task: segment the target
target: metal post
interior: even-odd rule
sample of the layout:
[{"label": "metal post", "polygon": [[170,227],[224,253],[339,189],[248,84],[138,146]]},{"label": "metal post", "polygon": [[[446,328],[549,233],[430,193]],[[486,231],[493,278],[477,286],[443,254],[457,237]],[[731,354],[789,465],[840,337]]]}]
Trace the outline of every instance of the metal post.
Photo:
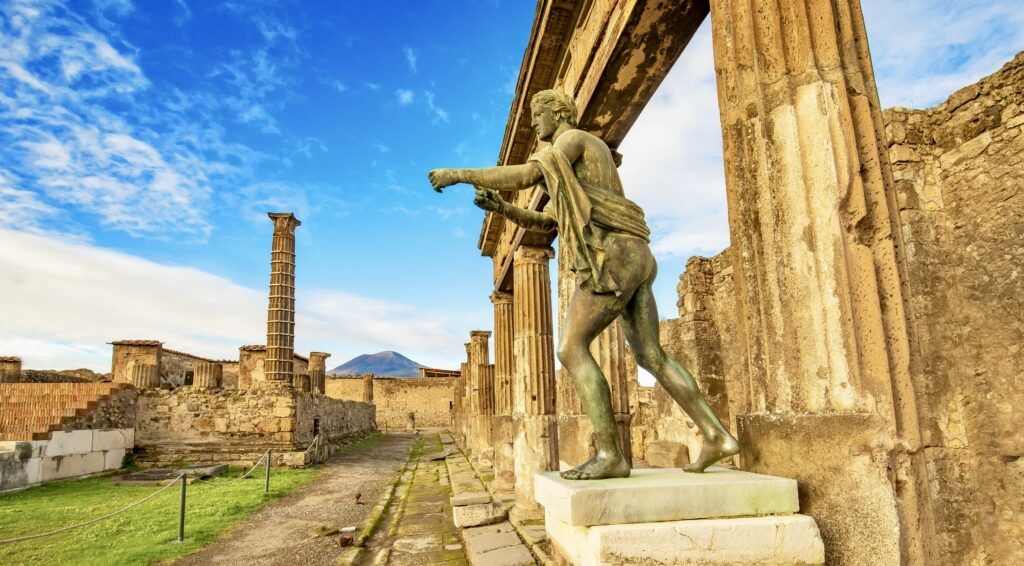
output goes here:
[{"label": "metal post", "polygon": [[181,543],[184,542],[185,518],[186,495],[187,485],[186,477],[183,473],[180,479],[180,507],[179,516],[178,535],[177,542]]},{"label": "metal post", "polygon": [[270,480],[271,461],[272,455],[272,451],[268,449],[266,454],[265,471],[265,494],[269,494]]}]

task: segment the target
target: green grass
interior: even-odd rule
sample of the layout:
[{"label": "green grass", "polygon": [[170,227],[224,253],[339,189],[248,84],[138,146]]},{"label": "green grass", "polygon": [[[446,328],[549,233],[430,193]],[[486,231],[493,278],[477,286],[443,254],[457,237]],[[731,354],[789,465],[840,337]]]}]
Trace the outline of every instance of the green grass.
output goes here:
[{"label": "green grass", "polygon": [[[185,543],[176,545],[180,490],[177,484],[138,507],[104,521],[48,537],[0,546],[0,565],[64,565],[142,565],[179,557],[201,548],[228,528],[272,499],[282,496],[315,479],[319,470],[274,468],[271,474],[270,495],[265,497],[263,471],[259,470],[245,480],[218,488],[199,482],[188,485],[186,510]],[[157,486],[129,487],[116,485],[112,478],[91,478],[80,480],[51,483],[21,492],[0,496],[0,539],[40,533],[89,520],[120,509],[154,492]],[[241,471],[232,469],[230,476],[237,476]],[[213,482],[223,482],[227,479],[217,478]]]}]

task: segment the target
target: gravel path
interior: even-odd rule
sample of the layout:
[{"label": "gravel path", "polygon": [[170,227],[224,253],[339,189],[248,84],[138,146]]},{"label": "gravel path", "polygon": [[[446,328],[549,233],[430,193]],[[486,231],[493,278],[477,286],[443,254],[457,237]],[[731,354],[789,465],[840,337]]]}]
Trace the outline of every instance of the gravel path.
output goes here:
[{"label": "gravel path", "polygon": [[[334,458],[323,466],[326,470],[317,480],[300,488],[294,493],[275,502],[244,520],[215,542],[201,551],[184,557],[174,564],[195,566],[248,564],[261,565],[337,565],[342,549],[337,546],[337,537],[316,537],[314,531],[322,525],[338,528],[349,526],[357,526],[356,536],[374,505],[405,460],[416,436],[404,433],[391,433],[369,446],[360,447]],[[356,493],[360,493],[363,504],[354,504]]]}]

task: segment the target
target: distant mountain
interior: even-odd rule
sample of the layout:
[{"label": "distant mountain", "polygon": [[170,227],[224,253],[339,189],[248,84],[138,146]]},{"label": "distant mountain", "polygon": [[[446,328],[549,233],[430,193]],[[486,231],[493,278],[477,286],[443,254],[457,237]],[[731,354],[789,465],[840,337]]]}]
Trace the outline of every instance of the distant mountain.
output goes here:
[{"label": "distant mountain", "polygon": [[394,351],[384,351],[373,354],[366,354],[358,356],[339,366],[329,371],[328,374],[341,376],[372,373],[378,376],[403,377],[419,377],[418,368],[425,367]]}]

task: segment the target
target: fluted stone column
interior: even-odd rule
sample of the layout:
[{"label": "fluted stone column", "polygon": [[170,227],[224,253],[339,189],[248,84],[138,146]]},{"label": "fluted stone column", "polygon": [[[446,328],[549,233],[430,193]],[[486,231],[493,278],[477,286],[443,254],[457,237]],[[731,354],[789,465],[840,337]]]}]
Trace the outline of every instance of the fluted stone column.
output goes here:
[{"label": "fluted stone column", "polygon": [[514,251],[513,265],[514,393],[513,408],[515,435],[514,445],[516,502],[513,512],[519,519],[540,518],[543,514],[542,507],[534,500],[533,477],[536,472],[558,470],[558,451],[553,334],[549,264],[554,252],[549,248],[521,246]]},{"label": "fluted stone column", "polygon": [[133,364],[130,370],[130,383],[140,389],[155,388],[159,388],[160,384],[160,379],[159,368],[154,364]]},{"label": "fluted stone column", "polygon": [[201,362],[194,365],[193,378],[193,387],[200,389],[207,389],[220,388],[222,383],[223,366],[219,363],[211,362]]},{"label": "fluted stone column", "polygon": [[331,353],[321,352],[310,352],[308,371],[310,379],[311,392],[318,394],[325,394],[326,378],[326,359],[330,357]]},{"label": "fluted stone column", "polygon": [[494,307],[494,391],[495,407],[492,419],[492,442],[494,453],[494,482],[491,487],[501,490],[512,490],[514,486],[514,453],[513,449],[514,433],[512,422],[513,396],[513,297],[511,293],[496,291],[490,296]]},{"label": "fluted stone column", "polygon": [[311,390],[311,376],[307,373],[293,373],[292,385],[295,390],[299,391],[310,392]]},{"label": "fluted stone column", "polygon": [[462,403],[464,384],[464,377],[461,375],[453,381],[453,411],[451,429],[453,435],[461,444],[461,425],[463,406],[463,401]]},{"label": "fluted stone column", "polygon": [[[905,274],[898,211],[883,135],[883,125],[859,0],[765,2],[760,0],[712,0],[710,4],[723,143],[740,328],[748,359],[748,408],[738,416],[743,465],[754,471],[801,478],[801,488],[812,494],[807,509],[826,533],[826,556],[856,556],[870,539],[873,564],[936,563],[942,559],[920,554],[928,545],[927,478],[910,371],[911,360],[904,302]],[[853,453],[864,460],[864,470],[840,477],[808,474],[807,470],[847,467]],[[899,450],[881,453],[864,447],[900,446]],[[863,518],[854,525],[842,519],[851,515]],[[903,478],[893,491],[889,477]]]},{"label": "fluted stone column", "polygon": [[19,357],[13,356],[0,356],[0,383],[16,383],[21,381],[22,361]]},{"label": "fluted stone column", "polygon": [[464,424],[465,450],[470,458],[475,457],[477,448],[476,441],[476,430],[479,398],[477,392],[478,385],[476,368],[473,362],[472,346],[471,342],[464,343],[466,354],[466,362],[463,366],[466,379],[465,383],[466,387],[465,392],[466,397],[464,407],[466,411],[466,417]]},{"label": "fluted stone column", "polygon": [[489,363],[489,339],[491,335],[491,331],[475,330],[470,332],[469,362],[475,383],[475,392],[474,455],[476,463],[482,470],[489,471],[493,465],[493,451],[491,441],[491,417],[493,413],[494,400],[493,391],[493,371]]},{"label": "fluted stone column", "polygon": [[302,223],[291,213],[267,213],[274,223],[274,230],[272,244],[270,288],[267,327],[267,354],[265,370],[268,385],[289,387],[292,381],[293,370],[295,311],[295,228]]},{"label": "fluted stone column", "polygon": [[367,374],[363,376],[363,403],[374,404],[374,374]]}]

